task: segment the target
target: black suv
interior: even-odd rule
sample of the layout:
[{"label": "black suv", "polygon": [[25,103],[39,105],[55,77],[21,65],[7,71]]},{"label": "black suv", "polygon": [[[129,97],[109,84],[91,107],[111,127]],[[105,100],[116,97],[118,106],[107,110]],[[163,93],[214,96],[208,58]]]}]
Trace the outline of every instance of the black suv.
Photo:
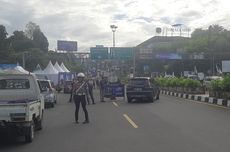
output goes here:
[{"label": "black suv", "polygon": [[154,102],[155,100],[159,99],[159,96],[160,92],[159,87],[158,87],[150,82],[150,78],[146,77],[135,77],[130,79],[128,84],[126,88],[126,91],[127,99],[129,103],[132,102],[133,99],[145,99],[149,101],[150,102]]}]

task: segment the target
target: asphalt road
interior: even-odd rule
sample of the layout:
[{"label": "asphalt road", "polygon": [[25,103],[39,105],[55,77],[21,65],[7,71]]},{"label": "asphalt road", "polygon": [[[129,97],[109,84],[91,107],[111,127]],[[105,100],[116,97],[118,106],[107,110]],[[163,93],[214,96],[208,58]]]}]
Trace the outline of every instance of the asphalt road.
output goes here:
[{"label": "asphalt road", "polygon": [[[113,102],[108,99],[104,104],[100,102],[96,92],[96,105],[89,105],[88,108],[90,119],[90,124],[74,124],[74,103],[67,103],[69,95],[59,94],[58,99],[58,103],[55,108],[46,109],[44,119],[44,127],[42,131],[36,132],[34,141],[30,144],[25,144],[21,138],[12,141],[0,143],[0,152],[230,152],[230,109],[226,109],[208,105],[168,96],[161,96],[159,100],[153,103],[134,103],[128,104],[122,97]],[[80,110],[80,122],[84,121],[83,112]]]}]

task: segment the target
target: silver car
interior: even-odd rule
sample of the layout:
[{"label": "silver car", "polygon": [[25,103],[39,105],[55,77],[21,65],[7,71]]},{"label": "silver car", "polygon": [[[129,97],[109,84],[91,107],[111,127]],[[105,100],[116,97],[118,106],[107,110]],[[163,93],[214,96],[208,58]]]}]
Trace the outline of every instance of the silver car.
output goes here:
[{"label": "silver car", "polygon": [[54,107],[55,103],[57,103],[57,96],[54,88],[53,88],[50,80],[43,80],[39,79],[37,80],[41,91],[43,96],[44,96],[45,106],[47,107],[49,106]]}]

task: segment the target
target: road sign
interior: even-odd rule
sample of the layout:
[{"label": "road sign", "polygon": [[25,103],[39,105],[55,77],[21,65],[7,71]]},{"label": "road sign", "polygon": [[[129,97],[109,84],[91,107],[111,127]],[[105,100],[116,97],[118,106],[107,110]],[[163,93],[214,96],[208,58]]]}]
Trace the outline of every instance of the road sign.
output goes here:
[{"label": "road sign", "polygon": [[110,54],[112,59],[123,59],[121,60],[128,59],[133,59],[133,48],[131,47],[112,47],[114,48],[110,48]]},{"label": "road sign", "polygon": [[108,53],[108,47],[91,47],[90,50],[90,55],[91,59],[96,60],[101,60],[108,59],[109,54]]}]

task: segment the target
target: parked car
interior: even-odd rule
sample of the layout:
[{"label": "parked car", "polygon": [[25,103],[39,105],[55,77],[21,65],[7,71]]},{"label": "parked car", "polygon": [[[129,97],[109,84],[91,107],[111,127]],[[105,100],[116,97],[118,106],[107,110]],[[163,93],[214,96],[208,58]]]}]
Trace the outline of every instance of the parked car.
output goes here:
[{"label": "parked car", "polygon": [[43,80],[39,79],[37,80],[42,94],[44,97],[45,104],[46,108],[48,106],[54,107],[55,103],[57,103],[57,96],[55,90],[52,85],[50,80]]},{"label": "parked car", "polygon": [[72,89],[72,85],[73,81],[65,81],[64,83],[64,87],[63,92],[66,93],[71,93]]},{"label": "parked car", "polygon": [[23,73],[19,71],[14,71],[10,70],[8,74],[8,71],[0,72],[0,132],[3,133],[8,133],[6,132],[13,133],[17,136],[25,136],[25,142],[32,142],[34,138],[34,131],[42,129],[42,121],[44,109],[44,99],[40,91],[39,86],[34,75],[30,73]]},{"label": "parked car", "polygon": [[154,102],[155,100],[159,99],[159,96],[160,92],[159,87],[154,84],[151,83],[149,77],[135,77],[130,79],[126,88],[126,91],[127,99],[129,103],[133,101],[135,98],[135,100],[140,99],[145,99],[150,102]]}]

